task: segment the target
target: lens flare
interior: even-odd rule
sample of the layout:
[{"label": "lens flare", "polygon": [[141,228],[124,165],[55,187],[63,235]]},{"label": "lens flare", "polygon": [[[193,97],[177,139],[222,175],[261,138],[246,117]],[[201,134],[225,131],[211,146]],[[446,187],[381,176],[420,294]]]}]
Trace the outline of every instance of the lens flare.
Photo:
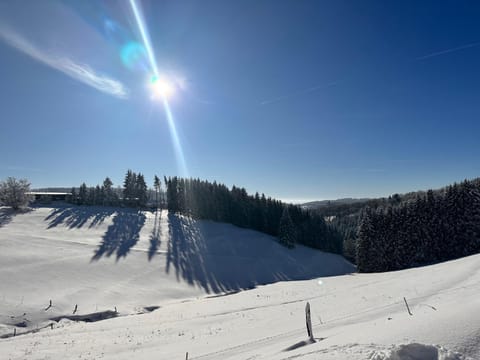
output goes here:
[{"label": "lens flare", "polygon": [[149,36],[148,35],[143,17],[135,1],[136,0],[130,0],[130,4],[133,12],[144,44],[149,60],[154,75],[158,76],[158,70],[154,54],[152,48]]},{"label": "lens flare", "polygon": [[185,177],[189,177],[187,168],[185,158],[181,144],[176,128],[174,119],[167,100],[164,97],[163,102],[165,112],[168,123],[171,136],[174,147],[175,153],[181,176]]},{"label": "lens flare", "polygon": [[175,92],[175,88],[174,84],[166,79],[162,78],[159,78],[159,77],[155,75],[151,77],[150,85],[152,93],[152,98],[155,99],[159,98],[163,99],[167,99],[173,96]]},{"label": "lens flare", "polygon": [[148,56],[145,47],[141,44],[137,42],[130,42],[122,47],[121,52],[121,58],[122,62],[128,69],[133,70],[141,70],[143,71],[148,70]]},{"label": "lens flare", "polygon": [[174,82],[169,81],[165,78],[160,78],[157,65],[145,23],[141,12],[135,0],[130,0],[130,4],[138,27],[141,35],[142,39],[150,64],[153,75],[150,79],[150,85],[160,97],[162,99],[163,105],[169,128],[173,144],[177,162],[180,171],[180,175],[184,177],[189,177],[184,154],[177,131],[173,115],[168,102],[168,97],[173,94],[176,87]]}]

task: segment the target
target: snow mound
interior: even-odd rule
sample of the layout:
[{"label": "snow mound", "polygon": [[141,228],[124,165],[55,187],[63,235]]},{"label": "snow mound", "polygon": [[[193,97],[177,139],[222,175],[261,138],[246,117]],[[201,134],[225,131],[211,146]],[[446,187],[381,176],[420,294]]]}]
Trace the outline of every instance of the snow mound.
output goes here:
[{"label": "snow mound", "polygon": [[409,344],[404,344],[396,346],[393,349],[386,352],[374,353],[370,359],[373,360],[466,360],[470,359],[458,353],[450,351],[438,345],[429,345],[418,343],[411,343]]}]

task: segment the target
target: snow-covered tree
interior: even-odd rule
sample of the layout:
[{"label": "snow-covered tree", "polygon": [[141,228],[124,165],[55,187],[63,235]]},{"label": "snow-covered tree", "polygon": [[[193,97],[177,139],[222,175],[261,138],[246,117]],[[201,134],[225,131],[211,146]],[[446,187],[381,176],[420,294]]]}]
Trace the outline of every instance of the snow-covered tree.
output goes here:
[{"label": "snow-covered tree", "polygon": [[11,206],[13,209],[17,210],[28,205],[31,200],[30,189],[30,183],[25,179],[17,179],[13,177],[9,177],[0,183],[0,203],[7,206]]}]

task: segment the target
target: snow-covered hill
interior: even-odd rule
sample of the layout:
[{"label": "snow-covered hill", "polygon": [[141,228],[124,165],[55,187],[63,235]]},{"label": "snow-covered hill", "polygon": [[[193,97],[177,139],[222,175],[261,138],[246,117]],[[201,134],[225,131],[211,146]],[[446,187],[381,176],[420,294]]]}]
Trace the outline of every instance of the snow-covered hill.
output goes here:
[{"label": "snow-covered hill", "polygon": [[[41,208],[29,213],[10,217],[5,210],[0,218],[0,311],[4,334],[11,334],[15,322],[19,333],[36,328],[34,324],[54,324],[36,332],[0,340],[0,359],[23,359],[105,358],[112,359],[184,359],[187,351],[190,359],[362,359],[380,360],[443,359],[480,359],[480,255],[427,267],[382,274],[356,274],[342,258],[300,247],[292,251],[280,247],[268,236],[228,225],[209,222],[192,222],[187,219],[171,217],[165,212],[155,220],[155,214],[139,214],[112,209],[92,212],[84,208],[62,209]],[[315,343],[307,342],[304,311],[307,300],[311,304]],[[72,315],[75,303],[83,320],[109,319],[93,322],[63,320],[53,321],[47,317]],[[214,292],[241,290],[257,283],[275,283],[218,297]],[[408,315],[403,297],[408,301],[413,315]],[[53,306],[45,312],[50,298]],[[310,280],[281,281],[301,278]]]},{"label": "snow-covered hill", "polygon": [[[6,208],[0,209],[3,224],[0,228],[0,324],[25,324],[28,329],[49,318],[72,313],[77,304],[77,313],[82,314],[116,309],[124,315],[173,301],[241,290],[284,280],[308,279],[320,276],[344,274],[354,271],[354,267],[339,256],[324,253],[299,246],[291,251],[279,245],[274,237],[226,224],[204,221],[194,221],[188,218],[169,215],[167,211],[155,213],[125,209],[65,206],[56,208],[36,208],[32,211],[15,215]],[[26,312],[28,321],[9,318],[13,314],[22,314]],[[48,306],[51,299],[53,306],[47,311],[41,310]]]}]

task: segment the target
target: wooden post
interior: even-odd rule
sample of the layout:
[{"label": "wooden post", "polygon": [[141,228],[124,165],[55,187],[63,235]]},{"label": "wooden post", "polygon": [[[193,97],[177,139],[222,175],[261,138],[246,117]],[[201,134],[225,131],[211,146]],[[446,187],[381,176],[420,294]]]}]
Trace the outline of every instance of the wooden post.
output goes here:
[{"label": "wooden post", "polygon": [[14,328],[14,333],[13,335],[15,338],[16,334],[16,328]]},{"label": "wooden post", "polygon": [[411,317],[413,315],[410,310],[409,306],[405,297],[403,298],[408,312]]},{"label": "wooden post", "polygon": [[311,341],[314,341],[311,319],[310,306],[309,302],[307,302],[305,310],[306,316],[306,322],[307,332],[308,336]]},{"label": "wooden post", "polygon": [[186,355],[185,360],[188,360],[188,352],[186,352]]}]

